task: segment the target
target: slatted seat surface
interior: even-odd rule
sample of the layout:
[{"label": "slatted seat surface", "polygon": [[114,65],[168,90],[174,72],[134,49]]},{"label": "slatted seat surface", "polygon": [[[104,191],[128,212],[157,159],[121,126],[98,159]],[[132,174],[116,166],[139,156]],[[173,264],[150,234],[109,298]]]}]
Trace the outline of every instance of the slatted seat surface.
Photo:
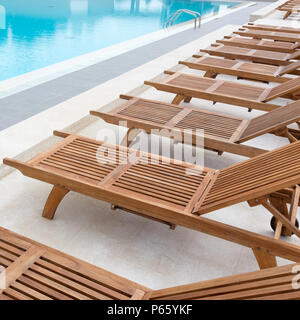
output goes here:
[{"label": "slatted seat surface", "polygon": [[27,162],[23,169],[29,169],[29,174],[36,172],[47,172],[46,181],[52,183],[53,179],[64,180],[67,189],[77,191],[76,184],[74,189],[74,181],[78,184],[78,188],[82,189],[85,184],[92,190],[93,195],[102,199],[102,195],[107,192],[127,195],[131,198],[168,207],[171,209],[190,212],[193,208],[195,202],[200,201],[204,195],[206,189],[211,183],[215,170],[191,164],[138,151],[134,149],[108,144],[98,141],[70,134],[66,139],[49,150]]},{"label": "slatted seat surface", "polygon": [[300,66],[300,61],[294,62],[286,66],[277,66],[259,63],[250,62],[221,58],[214,57],[206,55],[202,56],[195,55],[193,61],[190,60],[186,61],[179,61],[179,64],[182,64],[190,68],[199,70],[208,71],[205,75],[205,77],[212,77],[218,74],[227,74],[243,78],[252,79],[271,82],[277,82],[281,83],[286,81],[290,81],[291,77],[282,76],[288,74],[297,74],[300,72],[297,70]]},{"label": "slatted seat surface", "polygon": [[214,136],[230,140],[235,138],[237,130],[242,126],[243,120],[225,116],[217,114],[209,113],[202,112],[197,110],[193,110],[189,113],[181,120],[175,125],[175,128],[186,129],[188,130],[193,129],[191,130],[203,129],[205,133],[211,135],[209,136]]},{"label": "slatted seat surface", "polygon": [[295,78],[280,84],[272,88],[265,88],[258,86],[250,85],[232,81],[214,79],[176,72],[170,76],[167,77],[159,82],[149,81],[145,81],[144,83],[152,86],[159,90],[174,93],[178,95],[184,96],[210,100],[217,102],[229,103],[233,105],[255,108],[267,111],[273,110],[280,107],[277,105],[266,104],[266,103],[279,97],[288,97],[297,100],[297,95],[291,95],[300,89],[300,77]]},{"label": "slatted seat surface", "polygon": [[5,273],[7,281],[7,288],[0,288],[0,300],[106,300],[116,300],[141,299],[148,289],[126,279],[72,257],[1,228],[0,229],[0,265],[5,268]]},{"label": "slatted seat surface", "polygon": [[[96,111],[90,111],[91,114],[101,118],[109,123],[117,125],[123,124],[129,128],[138,128],[150,131],[154,129],[167,129],[193,130],[193,135],[197,134],[196,129],[204,129],[204,135],[223,139],[234,142],[243,142],[263,134],[272,132],[285,127],[300,120],[300,102],[297,101],[249,120],[239,118],[213,112],[204,111],[198,108],[183,106],[177,106],[163,102],[133,97],[124,97],[130,101],[124,103],[107,113]],[[172,119],[167,112],[177,109],[177,112],[173,112]],[[169,115],[164,117],[165,112]],[[163,117],[164,121],[160,121]]]},{"label": "slatted seat surface", "polygon": [[261,87],[242,84],[237,82],[229,81],[225,81],[213,79],[209,79],[205,77],[200,77],[192,75],[180,73],[176,73],[175,75],[169,77],[169,79],[164,80],[164,84],[166,84],[180,88],[186,88],[194,90],[207,92],[221,94],[221,95],[236,96],[238,95],[239,98],[254,100],[259,100],[262,95],[265,91],[265,88]]},{"label": "slatted seat surface", "polygon": [[265,50],[282,52],[291,53],[295,52],[296,49],[299,48],[299,43],[294,43],[278,41],[264,40],[251,38],[241,37],[231,36],[233,37],[227,37],[221,40],[218,40],[215,42],[220,43],[225,45],[241,47],[250,48],[261,50]]},{"label": "slatted seat surface", "polygon": [[153,122],[154,121],[159,124],[166,124],[172,121],[182,110],[182,108],[175,106],[171,106],[171,105],[167,108],[165,104],[161,103],[154,104],[153,102],[141,99],[136,99],[124,105],[119,109],[115,112],[126,117],[134,118],[142,120],[149,121]]},{"label": "slatted seat surface", "polygon": [[300,42],[300,35],[296,34],[290,34],[292,33],[274,31],[260,30],[247,29],[245,28],[246,29],[241,29],[232,33],[237,34],[241,36],[258,38],[263,39],[271,39],[280,41],[295,42]]},{"label": "slatted seat surface", "polygon": [[298,28],[282,26],[269,25],[257,24],[250,24],[250,23],[248,24],[243,26],[244,28],[262,30],[273,31],[277,31],[291,33],[300,33],[300,29]]},{"label": "slatted seat surface", "polygon": [[226,200],[223,199],[231,199],[234,203],[238,198],[239,200],[248,195],[261,189],[268,185],[276,184],[281,181],[287,180],[295,174],[296,172],[300,174],[300,165],[299,161],[300,147],[300,141],[290,145],[277,149],[270,153],[263,154],[243,162],[221,170],[220,171],[216,180],[203,202],[199,213],[205,213],[218,208],[223,207]]},{"label": "slatted seat surface", "polygon": [[212,69],[217,67],[228,68],[232,70],[248,72],[255,73],[265,74],[269,75],[276,76],[276,75],[282,67],[275,66],[271,65],[257,63],[245,62],[236,60],[232,60],[223,58],[223,59],[208,56],[204,56],[202,57],[197,59],[194,63],[199,65],[203,65],[211,67],[211,71]]},{"label": "slatted seat surface", "polygon": [[[115,146],[115,150],[121,150],[129,154],[130,161],[119,165],[97,183],[97,178],[86,177],[82,172],[82,166],[86,166],[87,160],[81,160],[81,165],[76,173],[70,171],[70,166],[65,170],[48,165],[45,160],[64,147],[75,141],[81,145],[82,140],[98,147],[86,150],[87,154],[98,161],[97,148],[107,146],[110,151],[112,146],[100,141],[60,132],[55,133],[64,139],[46,151],[26,162],[5,158],[2,162],[19,170],[26,176],[54,185],[45,206],[43,216],[52,219],[59,204],[68,191],[74,191],[112,204],[116,207],[152,219],[172,225],[176,224],[228,240],[251,248],[262,247],[270,250],[271,254],[292,260],[299,258],[299,247],[245,230],[198,216],[243,201],[251,201],[300,183],[300,167],[295,162],[299,163],[300,149],[300,141],[224,169],[218,170],[196,166],[192,164],[158,156],[119,146]],[[78,292],[70,286],[68,277],[68,291],[62,291],[61,287],[63,279],[59,278],[59,289],[51,275],[51,281],[45,280],[40,268],[41,259],[47,254],[47,259],[52,263],[53,256],[39,250],[35,248],[28,249],[20,261],[27,261],[26,266],[15,268],[10,272],[9,267],[5,270],[9,275],[14,274],[13,282],[22,274],[27,279],[33,280],[58,290],[66,296],[79,299],[88,294],[80,287]],[[273,215],[281,219],[283,224],[300,237],[298,229],[275,212]],[[30,263],[38,261],[38,276],[35,275],[36,269]],[[131,297],[141,296],[141,292],[136,290]],[[265,264],[261,257],[257,257],[259,264]],[[98,170],[98,165],[93,162],[93,166]],[[268,264],[274,264],[273,258]],[[293,203],[293,208],[299,203]]]},{"label": "slatted seat surface", "polygon": [[245,299],[250,300],[254,299],[263,300],[289,300],[300,299],[300,289],[295,290],[292,285],[293,278],[295,278],[295,272],[293,272],[293,268],[299,265],[295,264],[289,265],[278,267],[236,275],[210,280],[174,287],[159,290],[155,290],[151,292],[150,300],[233,300],[231,299],[238,300]]},{"label": "slatted seat surface", "polygon": [[143,123],[151,129],[164,129],[164,128],[184,130],[185,129],[192,130],[203,129],[205,135],[212,136],[228,140],[233,140],[236,136],[236,131],[240,128],[244,126],[244,120],[239,118],[201,110],[196,108],[179,106],[161,102],[139,98],[133,98],[123,104],[119,107],[117,107],[106,114],[99,112],[90,112],[93,114],[100,117],[109,122],[118,125],[120,121],[127,121],[126,124],[130,126],[143,127]]},{"label": "slatted seat surface", "polygon": [[[162,135],[169,133],[168,137],[175,139],[181,139],[183,131],[186,138],[188,131],[191,137],[189,143],[196,144],[198,136],[202,138],[204,133],[204,144],[205,148],[230,152],[250,157],[265,152],[261,150],[255,150],[251,147],[246,147],[250,149],[244,150],[242,145],[236,144],[237,148],[233,148],[233,143],[246,141],[267,133],[272,133],[276,130],[284,130],[290,124],[300,120],[300,102],[294,102],[282,107],[259,116],[250,120],[238,118],[187,106],[178,106],[157,101],[140,98],[121,95],[122,99],[130,100],[106,113],[99,111],[90,111],[92,115],[102,118],[106,122],[111,124],[124,126],[131,129],[136,128],[144,130],[148,133],[152,133]],[[173,112],[173,118],[170,118],[168,111],[177,109],[177,112]],[[168,117],[164,116],[166,110]],[[163,117],[164,121],[160,121]],[[223,144],[227,144],[227,148]]]},{"label": "slatted seat surface", "polygon": [[[139,151],[115,145],[115,150],[128,153],[130,160],[117,166],[114,170],[106,174],[105,178],[93,175],[87,177],[82,167],[89,166],[92,158],[92,166],[97,171],[102,170],[103,154],[96,149],[106,147],[110,150],[113,146],[100,141],[73,135],[68,135],[65,139],[40,155],[25,163],[5,158],[3,163],[19,169],[24,175],[55,185],[60,185],[69,190],[85,194],[101,200],[107,201],[124,208],[152,216],[154,212],[179,214],[201,214],[242,201],[251,200],[256,197],[268,194],[299,183],[300,179],[300,166],[299,162],[300,148],[300,141],[253,158],[222,170],[216,170]],[[75,157],[78,162],[71,161],[72,171],[69,166],[63,167],[60,161],[58,166],[48,163],[48,159],[70,145],[75,143],[81,145],[89,144],[88,148],[84,148],[87,155],[85,159]],[[114,157],[109,156],[108,162],[115,161]],[[78,147],[73,149],[78,152]],[[100,164],[96,163],[100,160]]]},{"label": "slatted seat surface", "polygon": [[202,52],[208,53],[212,55],[233,59],[248,60],[261,63],[277,65],[287,65],[291,63],[289,60],[292,59],[296,59],[298,56],[298,52],[290,54],[290,53],[275,52],[271,51],[242,48],[243,47],[230,46],[221,44],[217,46],[211,46],[205,49],[199,50]]},{"label": "slatted seat surface", "polygon": [[201,91],[205,91],[214,86],[217,82],[215,79],[209,79],[201,77],[196,77],[191,75],[179,73],[178,73],[174,75],[173,75],[168,78],[164,80],[164,83],[175,86],[180,87],[184,86],[192,89]]}]

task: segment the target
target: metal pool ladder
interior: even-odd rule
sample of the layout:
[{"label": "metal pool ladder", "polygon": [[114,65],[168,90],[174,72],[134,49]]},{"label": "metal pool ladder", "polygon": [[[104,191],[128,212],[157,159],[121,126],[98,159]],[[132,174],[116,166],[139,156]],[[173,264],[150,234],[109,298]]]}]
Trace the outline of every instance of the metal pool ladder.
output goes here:
[{"label": "metal pool ladder", "polygon": [[201,24],[201,14],[198,12],[187,9],[179,9],[171,16],[170,16],[165,25],[166,29],[169,25],[173,25],[173,24],[179,17],[182,13],[186,13],[191,15],[194,16],[195,21],[194,28],[195,30],[197,27],[197,19],[198,21],[198,28],[200,28]]}]

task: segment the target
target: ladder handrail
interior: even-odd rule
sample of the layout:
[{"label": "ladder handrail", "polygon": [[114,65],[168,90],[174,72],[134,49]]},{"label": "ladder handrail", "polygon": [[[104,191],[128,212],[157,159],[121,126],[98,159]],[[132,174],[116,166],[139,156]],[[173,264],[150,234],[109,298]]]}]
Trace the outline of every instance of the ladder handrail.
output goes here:
[{"label": "ladder handrail", "polygon": [[201,14],[198,12],[188,9],[179,9],[172,15],[171,15],[165,25],[165,27],[167,27],[171,24],[172,26],[173,24],[179,17],[182,13],[186,13],[194,16],[195,20],[195,24],[194,27],[196,30],[197,22],[197,17],[199,21],[199,27],[198,25],[199,29],[201,25]]}]

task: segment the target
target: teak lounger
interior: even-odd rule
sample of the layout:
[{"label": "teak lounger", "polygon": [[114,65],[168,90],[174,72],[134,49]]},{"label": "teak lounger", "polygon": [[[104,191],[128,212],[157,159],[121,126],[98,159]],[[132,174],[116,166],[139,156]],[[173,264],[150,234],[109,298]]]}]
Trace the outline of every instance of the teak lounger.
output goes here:
[{"label": "teak lounger", "polygon": [[179,61],[179,64],[182,64],[190,68],[199,70],[206,71],[205,77],[215,78],[219,74],[225,74],[235,76],[238,78],[257,80],[265,82],[276,82],[283,83],[292,79],[283,75],[290,74],[300,75],[300,70],[297,69],[300,67],[300,61],[294,62],[287,66],[276,66],[265,64],[242,61],[234,60],[223,58],[219,58],[213,57],[206,55],[201,56],[199,55],[194,55],[194,60],[183,61]]},{"label": "teak lounger", "polygon": [[295,264],[236,275],[158,290],[152,290],[102,269],[53,249],[0,227],[0,242],[1,246],[0,269],[0,278],[5,269],[7,279],[6,288],[0,290],[0,300],[130,300],[176,300],[206,299],[210,300],[243,299],[300,299],[300,290],[295,290],[292,286],[294,278],[299,269],[299,265]]},{"label": "teak lounger", "polygon": [[[46,203],[42,217],[52,219],[59,204],[70,190],[113,204],[114,208],[119,208],[172,225],[178,225],[209,234],[253,249],[260,268],[276,266],[275,255],[294,261],[300,261],[300,247],[280,240],[283,226],[290,236],[293,232],[299,238],[300,232],[295,225],[300,193],[300,187],[296,186],[293,190],[290,210],[285,212],[286,201],[282,198],[277,196],[276,192],[300,183],[300,141],[283,147],[221,170],[217,170],[190,164],[120,146],[113,145],[76,135],[59,132],[54,132],[65,139],[25,163],[12,159],[4,158],[3,163],[21,171],[23,175],[51,184],[53,188]],[[246,200],[252,206],[261,204],[270,211],[277,221],[275,236],[272,238],[202,217],[202,215]]]},{"label": "teak lounger", "polygon": [[251,37],[257,39],[270,39],[278,41],[283,41],[296,43],[296,42],[300,43],[300,34],[295,34],[284,32],[273,31],[261,30],[257,30],[244,28],[240,28],[238,31],[234,31],[233,33],[245,37]]},{"label": "teak lounger", "polygon": [[0,300],[113,300],[141,300],[149,290],[145,287],[85,262],[48,247],[32,240],[16,234],[0,227]]},{"label": "teak lounger", "polygon": [[286,66],[290,64],[295,60],[298,60],[300,57],[300,51],[295,51],[294,53],[290,53],[276,52],[264,50],[259,50],[248,48],[239,47],[220,44],[214,44],[209,47],[205,49],[201,49],[200,52],[204,52],[214,56],[224,57],[230,59],[234,59],[247,60],[259,63],[274,65],[282,66]]},{"label": "teak lounger", "polygon": [[[185,130],[192,130],[190,140],[194,145],[197,140],[197,135],[202,136],[198,129],[204,129],[204,147],[218,151],[219,153],[224,151],[245,156],[252,157],[267,152],[264,150],[241,144],[240,143],[244,142],[266,133],[272,133],[287,137],[291,143],[300,139],[300,130],[288,128],[289,124],[296,122],[300,120],[300,101],[295,102],[270,112],[249,120],[239,118],[213,112],[204,111],[198,108],[174,105],[157,101],[121,95],[121,98],[129,100],[107,113],[96,111],[91,111],[90,113],[101,118],[111,124],[126,126],[129,130],[124,141],[128,145],[140,132],[132,129],[140,129],[144,130],[149,134],[153,133],[155,129],[159,130],[157,134],[165,135],[174,139],[182,139],[184,133],[186,139],[188,134]],[[176,136],[171,136],[170,131]]]},{"label": "teak lounger", "polygon": [[220,43],[225,45],[256,49],[261,50],[280,52],[287,53],[294,53],[300,47],[300,43],[295,43],[278,41],[266,40],[257,39],[253,38],[249,38],[238,36],[224,36],[224,39],[220,40],[216,40],[217,43]]},{"label": "teak lounger", "polygon": [[285,12],[284,17],[283,15],[283,20],[287,19],[291,14],[295,13],[299,13],[300,11],[300,4],[298,3],[294,3],[296,4],[288,5],[284,5],[277,8],[276,10]]},{"label": "teak lounger", "polygon": [[[300,264],[292,264],[273,268],[220,278],[190,284],[152,291],[150,295],[150,300],[238,300],[289,300],[300,299],[300,291],[298,287],[299,283],[298,275],[300,268]],[[292,286],[296,284],[295,288]]]},{"label": "teak lounger", "polygon": [[248,23],[247,25],[243,25],[243,28],[254,29],[258,30],[275,31],[280,32],[293,33],[300,34],[300,28],[287,27],[283,26],[278,26],[268,25],[258,24]]},{"label": "teak lounger", "polygon": [[280,97],[296,100],[300,97],[297,94],[300,88],[300,77],[287,81],[272,88],[268,88],[240,83],[236,81],[228,81],[215,79],[176,72],[166,71],[164,72],[170,75],[159,81],[145,81],[144,83],[153,87],[158,90],[176,94],[176,96],[171,103],[175,104],[179,104],[181,101],[190,102],[191,98],[196,98],[208,100],[215,102],[219,102],[248,108],[249,110],[254,109],[268,111],[274,110],[280,107],[280,106],[268,102]]}]

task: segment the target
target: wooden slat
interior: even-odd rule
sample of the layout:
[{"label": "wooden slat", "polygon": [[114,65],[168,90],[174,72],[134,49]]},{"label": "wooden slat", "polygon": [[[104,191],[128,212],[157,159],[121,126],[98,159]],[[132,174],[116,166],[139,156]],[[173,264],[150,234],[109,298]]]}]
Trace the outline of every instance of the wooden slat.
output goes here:
[{"label": "wooden slat", "polygon": [[300,35],[282,32],[275,31],[259,30],[248,29],[244,28],[237,31],[232,32],[241,36],[250,37],[252,37],[258,39],[270,39],[279,41],[296,42],[300,42]]},{"label": "wooden slat", "polygon": [[[152,86],[158,90],[177,94],[180,100],[184,97],[193,97],[218,102],[266,111],[270,111],[279,108],[279,106],[272,104],[267,104],[261,101],[260,98],[265,89],[261,87],[243,84],[231,81],[221,81],[213,79],[180,73],[175,73],[178,75],[174,80],[173,76],[167,77],[162,82],[146,81],[143,83]],[[291,88],[296,89],[296,85]],[[278,86],[279,87],[285,84],[285,83]],[[277,96],[278,92],[276,92]]]},{"label": "wooden slat", "polygon": [[201,49],[200,52],[208,53],[211,55],[223,57],[231,59],[236,59],[249,60],[255,62],[273,65],[282,66],[286,66],[292,63],[288,60],[295,58],[293,54],[263,50],[254,50],[252,49],[239,47],[220,44],[221,45],[215,46],[211,46],[205,49]]},{"label": "wooden slat", "polygon": [[148,289],[128,280],[74,258],[52,249],[26,238],[19,236],[0,227],[0,242],[6,244],[11,248],[19,250],[20,246],[26,248],[19,257],[16,254],[16,259],[6,269],[6,278],[7,288],[0,291],[0,300],[20,299],[23,300],[46,300],[57,299],[61,300],[80,299],[98,299],[102,300],[115,299],[130,299],[137,292],[141,292],[148,293]]},{"label": "wooden slat", "polygon": [[293,53],[297,47],[298,46],[293,43],[276,41],[266,40],[257,39],[251,38],[233,36],[231,37],[225,37],[221,40],[217,40],[216,42],[221,44],[240,47],[257,49],[260,50],[274,51],[288,53]]},{"label": "wooden slat", "polygon": [[[27,165],[15,160],[5,159],[4,163],[17,168],[25,175],[56,185],[62,185],[67,189],[111,203],[117,206],[174,224],[178,224],[189,228],[203,232],[250,247],[260,247],[270,250],[271,254],[298,261],[299,257],[299,247],[289,244],[221,223],[186,213],[184,210],[188,199],[184,194],[178,196],[175,185],[173,192],[167,192],[162,183],[160,190],[150,183],[146,186],[135,183],[121,180],[125,177],[127,171],[116,181],[119,185],[105,188],[98,184],[87,181],[80,176],[70,177],[63,171],[58,172],[45,167]],[[263,196],[295,184],[299,183],[300,177],[297,160],[300,152],[299,141],[286,147],[281,148],[228,168],[222,169],[199,211],[200,214],[214,210],[221,207]],[[180,186],[185,183],[190,186],[186,189],[192,197],[203,178],[203,174],[194,175],[186,174],[186,170],[193,170],[207,173],[211,169],[199,167],[187,163],[174,160],[141,152],[142,156],[140,161],[154,158],[155,162],[150,164],[138,163],[131,167],[128,172],[134,170],[141,177],[145,176],[143,172],[156,174],[164,182],[169,183],[171,178]],[[110,145],[90,139],[76,136],[76,138],[88,146],[89,150],[96,152],[98,144],[105,147]],[[273,163],[272,170],[259,171],[263,168]],[[128,154],[130,149],[119,147],[124,154]],[[274,157],[282,160],[274,163]],[[230,177],[230,183],[226,180]],[[213,189],[217,185],[217,190]]]},{"label": "wooden slat", "polygon": [[[17,279],[35,262],[44,252],[45,251],[40,248],[35,246],[32,246],[16,260],[6,268],[6,287],[8,288],[11,284],[13,282]],[[0,289],[0,293],[4,292]]]},{"label": "wooden slat", "polygon": [[[300,170],[297,154],[300,150],[300,144],[297,142],[292,145],[280,148],[272,152],[257,157],[221,170],[215,183],[210,192],[207,196],[200,211],[206,211],[204,206],[213,207],[218,207],[218,203],[224,203],[231,200],[234,201],[238,199],[241,199],[248,194],[256,191],[260,188],[266,187],[267,185],[271,186],[293,175]],[[224,200],[225,197],[228,201]]]},{"label": "wooden slat", "polygon": [[[294,62],[285,67],[275,66],[266,64],[235,60],[223,58],[219,58],[205,55],[192,61],[179,61],[179,63],[184,65],[190,68],[195,69],[202,70],[210,73],[214,76],[218,74],[226,74],[234,76],[241,78],[257,80],[271,82],[277,82],[281,83],[289,80],[289,78],[284,76],[285,74],[292,73],[299,67],[299,62]],[[209,76],[206,72],[205,77]]]},{"label": "wooden slat", "polygon": [[292,280],[296,275],[291,271],[295,265],[287,265],[287,266],[264,269],[265,270],[230,276],[222,278],[204,281],[181,286],[173,287],[160,290],[155,290],[150,294],[150,299],[174,299],[179,300],[202,299],[250,299],[267,297],[270,299],[287,299],[292,296],[300,298],[300,290],[294,290],[292,287]]},{"label": "wooden slat", "polygon": [[265,133],[274,131],[284,127],[297,121],[299,121],[300,117],[300,102],[296,101],[276,110],[272,111],[271,113],[267,113],[257,117],[250,120],[249,124],[239,139],[240,142],[242,142],[253,138]]}]

